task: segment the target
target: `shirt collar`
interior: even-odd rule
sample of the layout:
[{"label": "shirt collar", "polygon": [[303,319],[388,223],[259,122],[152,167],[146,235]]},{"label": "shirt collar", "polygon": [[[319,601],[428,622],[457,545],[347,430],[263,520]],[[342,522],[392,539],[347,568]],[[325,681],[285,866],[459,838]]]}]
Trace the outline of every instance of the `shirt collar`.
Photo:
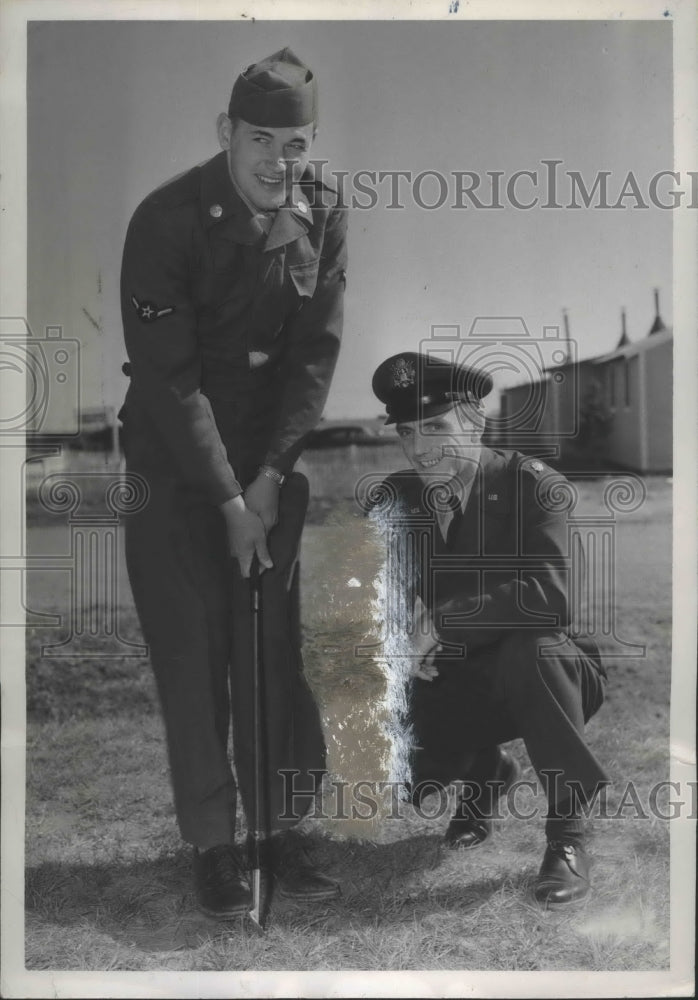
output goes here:
[{"label": "shirt collar", "polygon": [[312,225],[313,219],[311,207],[301,188],[300,184],[297,182],[292,185],[290,195],[285,205],[276,212],[272,226],[265,243],[264,250],[270,250],[294,241],[308,232]]}]

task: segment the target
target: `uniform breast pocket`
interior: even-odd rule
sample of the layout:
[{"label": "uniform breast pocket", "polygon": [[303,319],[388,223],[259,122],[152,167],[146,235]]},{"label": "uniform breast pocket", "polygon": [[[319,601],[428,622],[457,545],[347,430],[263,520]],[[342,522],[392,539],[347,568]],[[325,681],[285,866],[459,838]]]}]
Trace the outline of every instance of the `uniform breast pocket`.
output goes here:
[{"label": "uniform breast pocket", "polygon": [[294,287],[298,295],[302,298],[311,298],[315,291],[318,279],[319,263],[319,258],[317,259],[308,261],[289,266],[289,273]]}]

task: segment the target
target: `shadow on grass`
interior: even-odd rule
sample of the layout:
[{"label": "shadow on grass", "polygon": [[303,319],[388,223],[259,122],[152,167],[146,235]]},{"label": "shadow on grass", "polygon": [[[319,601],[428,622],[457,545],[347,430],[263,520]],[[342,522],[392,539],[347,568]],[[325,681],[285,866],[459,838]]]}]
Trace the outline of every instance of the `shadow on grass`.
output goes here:
[{"label": "shadow on grass", "polygon": [[[26,870],[26,909],[28,918],[56,926],[91,925],[95,931],[144,951],[163,952],[197,948],[218,938],[255,932],[244,918],[220,923],[198,912],[194,895],[189,848],[184,848],[177,853],[123,865],[45,863]],[[325,837],[309,838],[314,862],[339,880],[343,892],[337,899],[320,902],[296,902],[273,895],[267,927],[279,933],[300,934],[320,927],[326,936],[362,926],[381,926],[384,930],[410,925],[428,914],[451,912],[466,916],[497,894],[508,890],[517,895],[526,876],[513,880],[505,876],[471,881],[465,873],[460,883],[429,885],[429,872],[440,866],[446,855],[440,835],[419,835],[391,844],[333,841]]]}]

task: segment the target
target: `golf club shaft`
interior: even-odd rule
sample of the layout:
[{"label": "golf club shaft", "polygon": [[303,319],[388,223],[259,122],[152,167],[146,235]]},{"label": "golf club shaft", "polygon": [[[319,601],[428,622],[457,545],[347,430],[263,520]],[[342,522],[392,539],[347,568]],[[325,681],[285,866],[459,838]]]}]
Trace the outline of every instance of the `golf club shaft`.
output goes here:
[{"label": "golf club shaft", "polygon": [[254,783],[252,827],[252,856],[253,882],[252,886],[253,904],[250,917],[261,928],[261,865],[260,861],[261,811],[262,784],[261,779],[262,766],[261,739],[261,708],[260,704],[261,684],[261,590],[259,564],[255,558],[251,567],[250,588],[252,617],[253,681],[253,776]]}]

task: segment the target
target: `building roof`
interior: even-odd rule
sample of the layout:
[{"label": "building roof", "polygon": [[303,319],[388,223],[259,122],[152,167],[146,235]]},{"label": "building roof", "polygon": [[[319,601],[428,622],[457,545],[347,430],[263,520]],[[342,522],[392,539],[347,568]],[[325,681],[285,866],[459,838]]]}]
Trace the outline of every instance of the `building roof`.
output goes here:
[{"label": "building roof", "polygon": [[623,358],[627,358],[657,347],[661,344],[673,339],[673,328],[664,326],[661,331],[656,331],[652,339],[644,338],[638,341],[629,341],[624,344],[619,343],[618,347],[612,351],[607,353],[587,360],[596,365],[606,363],[612,360]]}]

